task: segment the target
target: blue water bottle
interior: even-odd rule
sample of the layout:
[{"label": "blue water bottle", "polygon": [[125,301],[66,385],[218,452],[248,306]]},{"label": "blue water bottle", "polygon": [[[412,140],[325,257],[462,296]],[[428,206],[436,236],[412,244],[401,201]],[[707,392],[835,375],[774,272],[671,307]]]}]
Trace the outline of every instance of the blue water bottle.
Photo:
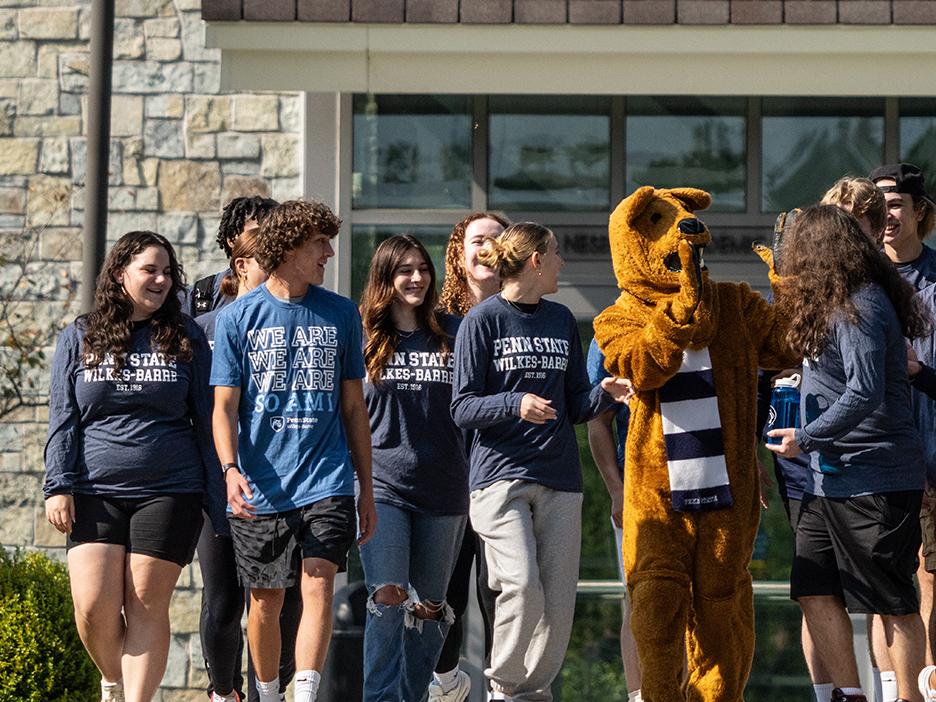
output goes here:
[{"label": "blue water bottle", "polygon": [[[800,374],[793,375],[776,380],[772,391],[766,431],[785,428],[798,428],[800,424]],[[766,440],[768,444],[777,445],[781,444],[781,438],[768,436]]]}]

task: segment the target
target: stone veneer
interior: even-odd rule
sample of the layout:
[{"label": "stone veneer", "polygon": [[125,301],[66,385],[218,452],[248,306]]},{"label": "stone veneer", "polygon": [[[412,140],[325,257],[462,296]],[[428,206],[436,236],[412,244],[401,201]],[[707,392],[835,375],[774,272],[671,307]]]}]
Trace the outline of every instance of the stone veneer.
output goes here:
[{"label": "stone veneer", "polygon": [[[221,205],[237,195],[267,194],[281,199],[300,196],[300,98],[298,94],[220,94],[220,51],[205,49],[200,0],[116,0],[108,233],[111,241],[131,229],[155,229],[176,244],[190,281],[224,263],[215,239]],[[74,289],[80,277],[86,142],[84,135],[87,101],[90,0],[0,0],[0,253],[23,239],[26,228],[40,228],[38,275],[22,287],[26,301],[20,307],[39,327],[61,326],[75,317]],[[0,544],[9,547],[36,547],[62,557],[64,540],[45,520],[41,493],[46,407],[22,409],[0,421]],[[184,570],[172,603],[172,641],[168,667],[157,702],[204,701],[205,674],[198,635],[200,570],[194,565]],[[8,290],[14,268],[0,265],[0,291]]]}]

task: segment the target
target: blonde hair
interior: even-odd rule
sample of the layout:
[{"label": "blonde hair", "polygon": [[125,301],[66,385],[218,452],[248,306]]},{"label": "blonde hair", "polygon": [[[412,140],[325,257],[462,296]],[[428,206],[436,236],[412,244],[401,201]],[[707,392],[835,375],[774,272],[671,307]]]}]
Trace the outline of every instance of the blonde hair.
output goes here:
[{"label": "blonde hair", "polygon": [[839,179],[825,194],[819,204],[824,205],[835,205],[847,210],[857,219],[866,216],[873,232],[877,237],[885,227],[887,212],[885,195],[871,180],[862,177],[846,176]]},{"label": "blonde hair", "polygon": [[481,264],[496,270],[502,279],[514,278],[521,272],[526,262],[535,252],[545,255],[552,231],[543,225],[532,222],[521,222],[509,226],[495,238],[488,238],[489,247],[478,251],[477,258]]}]

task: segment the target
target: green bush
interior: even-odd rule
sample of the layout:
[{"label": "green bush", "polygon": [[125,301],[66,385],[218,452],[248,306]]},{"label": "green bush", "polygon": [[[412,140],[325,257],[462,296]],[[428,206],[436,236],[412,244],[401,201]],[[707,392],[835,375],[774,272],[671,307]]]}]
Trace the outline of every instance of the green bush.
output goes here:
[{"label": "green bush", "polygon": [[0,548],[0,702],[86,702],[93,699],[99,687],[99,677],[96,669],[84,649],[75,628],[68,577],[65,567],[42,554],[17,552],[12,555]]}]

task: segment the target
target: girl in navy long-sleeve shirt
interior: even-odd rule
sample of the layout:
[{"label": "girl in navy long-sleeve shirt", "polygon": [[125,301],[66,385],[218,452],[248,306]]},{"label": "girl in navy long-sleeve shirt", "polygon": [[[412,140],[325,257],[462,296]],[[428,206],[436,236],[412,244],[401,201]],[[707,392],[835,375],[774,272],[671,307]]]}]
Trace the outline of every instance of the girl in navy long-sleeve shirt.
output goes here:
[{"label": "girl in navy long-sleeve shirt", "polygon": [[612,406],[615,397],[624,397],[625,386],[611,377],[593,389],[589,383],[575,319],[566,307],[541,298],[556,291],[559,271],[564,264],[552,231],[532,222],[510,226],[477,255],[482,263],[498,270],[503,282],[502,292],[473,308],[463,321],[456,339],[452,410],[457,425],[472,430],[469,455],[470,521],[483,540],[491,584],[501,591],[497,601],[490,667],[486,670],[495,698],[509,695],[513,700],[550,699],[549,688],[562,664],[571,628],[578,571],[582,491],[578,449],[572,424],[586,421]]}]

